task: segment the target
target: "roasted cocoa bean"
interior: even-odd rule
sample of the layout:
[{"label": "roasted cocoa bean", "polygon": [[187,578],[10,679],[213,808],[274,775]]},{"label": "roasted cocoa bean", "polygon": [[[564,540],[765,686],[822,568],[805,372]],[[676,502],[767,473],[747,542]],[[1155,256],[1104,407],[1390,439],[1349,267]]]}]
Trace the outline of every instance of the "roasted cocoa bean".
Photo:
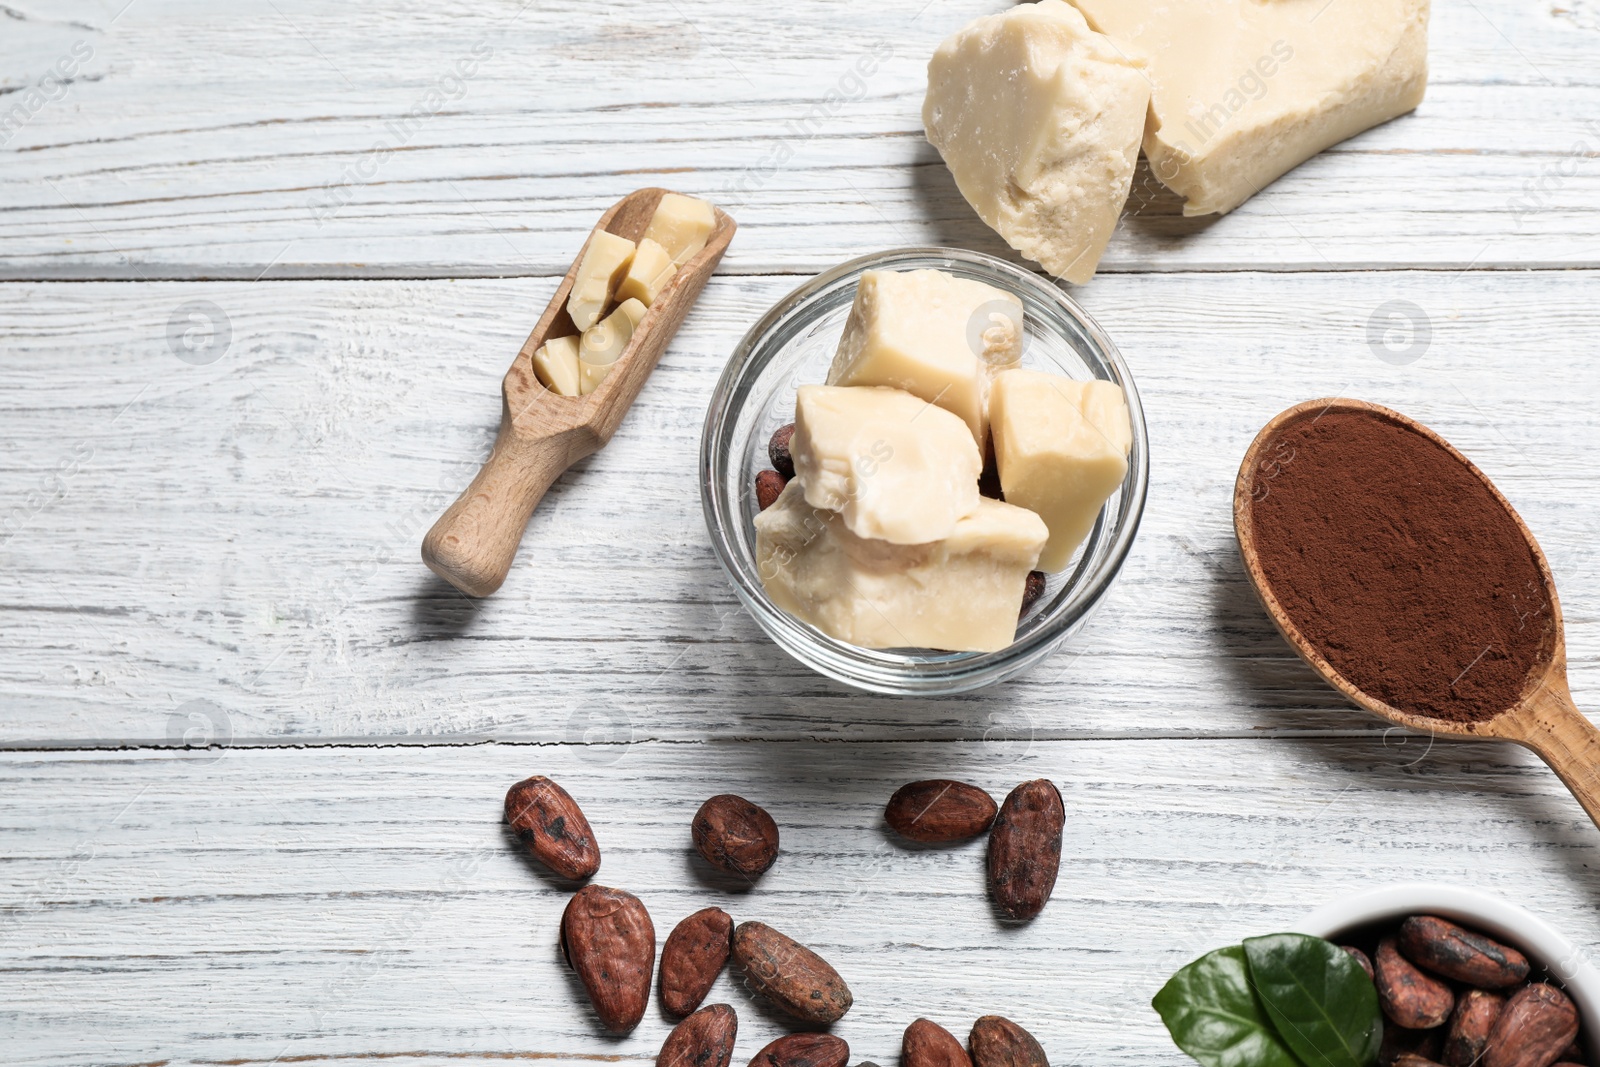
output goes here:
[{"label": "roasted cocoa bean", "polygon": [[1579,1027],[1577,1010],[1570,999],[1559,989],[1547,983],[1535,983],[1519,990],[1510,996],[1491,1031],[1482,1060],[1483,1067],[1550,1067],[1575,1038]]},{"label": "roasted cocoa bean", "polygon": [[1430,1060],[1439,1058],[1444,1032],[1442,1028],[1426,1030],[1412,1030],[1406,1029],[1385,1018],[1379,1057],[1380,1067],[1392,1067],[1401,1056],[1408,1053]]},{"label": "roasted cocoa bean", "polygon": [[693,842],[698,852],[712,865],[730,873],[753,879],[766,872],[773,864],[779,852],[779,834],[776,824],[765,810],[738,795],[722,794],[706,800],[695,815],[692,825]]},{"label": "roasted cocoa bean", "polygon": [[709,992],[730,955],[733,924],[731,917],[719,908],[708,907],[681,920],[667,938],[661,953],[659,991],[663,1007],[670,1014],[682,1017],[695,1011]]},{"label": "roasted cocoa bean", "polygon": [[1025,588],[1019,615],[1019,620],[1046,592],[1047,576],[1044,572],[1035,570],[1028,573],[1025,580]]},{"label": "roasted cocoa bean", "polygon": [[1394,937],[1381,940],[1374,959],[1375,981],[1381,1006],[1385,1014],[1400,1026],[1416,1030],[1428,1029],[1442,1025],[1449,1017],[1454,1006],[1454,996],[1447,984],[1422,972],[1398,951]]},{"label": "roasted cocoa bean", "polygon": [[505,801],[505,818],[531,854],[560,876],[574,880],[590,877],[600,868],[600,854],[591,827],[574,799],[558,784],[547,777],[533,776],[515,784],[508,790]]},{"label": "roasted cocoa bean", "polygon": [[903,1035],[900,1067],[972,1067],[971,1059],[957,1038],[944,1028],[926,1018],[919,1018],[909,1025]]},{"label": "roasted cocoa bean", "polygon": [[758,510],[764,511],[777,501],[789,481],[779,472],[772,470],[763,470],[756,475],[754,484]]},{"label": "roasted cocoa bean", "polygon": [[981,1017],[975,1022],[969,1037],[969,1054],[975,1067],[1049,1067],[1046,1054],[1036,1039],[1022,1027],[1006,1018],[994,1015]]},{"label": "roasted cocoa bean", "polygon": [[656,1060],[656,1067],[729,1067],[737,1033],[737,1018],[734,1009],[726,1004],[715,1004],[696,1011],[677,1025],[664,1042]]},{"label": "roasted cocoa bean", "polygon": [[773,468],[786,479],[791,479],[796,475],[791,450],[791,442],[795,429],[795,424],[791,423],[778,428],[769,439],[768,455]]},{"label": "roasted cocoa bean", "polygon": [[751,988],[791,1015],[810,1022],[831,1023],[842,1017],[854,1003],[851,992],[836,971],[816,953],[763,923],[745,921],[734,931],[732,955],[743,970]]},{"label": "roasted cocoa bean", "polygon": [[1354,958],[1365,972],[1369,978],[1374,978],[1374,970],[1371,960],[1364,951],[1356,947],[1346,945],[1340,947]]},{"label": "roasted cocoa bean", "polygon": [[936,779],[909,783],[894,792],[885,810],[885,820],[897,833],[911,840],[926,843],[946,843],[966,840],[988,831],[999,809],[987,792],[975,786],[952,780]]},{"label": "roasted cocoa bean", "polygon": [[1449,1021],[1440,1057],[1441,1062],[1448,1067],[1473,1067],[1482,1055],[1493,1027],[1505,1004],[1505,998],[1495,993],[1479,989],[1468,989],[1461,993]]},{"label": "roasted cocoa bean", "polygon": [[779,1038],[760,1050],[750,1062],[750,1067],[849,1067],[849,1046],[845,1041],[830,1034],[820,1033],[798,1033]]},{"label": "roasted cocoa bean", "polygon": [[1001,806],[990,834],[987,865],[990,894],[1000,910],[1012,919],[1028,920],[1040,913],[1050,898],[1058,873],[1064,823],[1064,807],[1058,790],[1049,780],[1041,779],[1022,783],[1012,791]]},{"label": "roasted cocoa bean", "polygon": [[979,491],[981,496],[999,500],[1004,500],[1002,485],[999,474],[997,463],[991,448],[986,456],[985,462],[979,477]]},{"label": "roasted cocoa bean", "polygon": [[1481,989],[1496,989],[1514,986],[1528,977],[1529,961],[1519,952],[1449,921],[1431,916],[1411,916],[1401,925],[1397,940],[1399,950],[1415,964],[1438,975]]},{"label": "roasted cocoa bean", "polygon": [[564,911],[560,929],[562,950],[584,986],[603,1025],[612,1033],[628,1033],[640,1022],[647,1004],[655,957],[655,931],[645,905],[633,894],[591,883],[575,894]]}]

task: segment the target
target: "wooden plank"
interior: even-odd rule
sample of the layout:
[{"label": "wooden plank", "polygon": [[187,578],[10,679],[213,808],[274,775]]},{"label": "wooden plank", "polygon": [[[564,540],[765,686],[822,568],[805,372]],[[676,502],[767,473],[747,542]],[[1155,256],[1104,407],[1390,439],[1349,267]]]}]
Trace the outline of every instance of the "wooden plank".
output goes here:
[{"label": "wooden plank", "polygon": [[[369,1057],[425,1063],[542,1059],[561,1066],[611,1058],[648,1063],[670,1025],[654,1004],[632,1037],[603,1038],[554,945],[560,912],[570,890],[519,856],[498,821],[505,786],[532,772],[556,775],[584,804],[604,853],[598,881],[640,894],[662,939],[681,916],[714,903],[740,919],[760,918],[816,947],[850,982],[857,1004],[836,1028],[858,1060],[893,1063],[902,1027],[925,1014],[962,1033],[978,1013],[1001,1012],[1031,1028],[1057,1063],[1179,1064],[1147,1001],[1169,973],[1206,949],[1291,925],[1317,904],[1389,883],[1419,880],[1471,885],[1521,903],[1568,933],[1587,954],[1600,949],[1591,905],[1600,884],[1600,836],[1550,774],[1510,748],[1481,743],[1399,744],[1373,739],[993,744],[633,744],[613,762],[580,745],[232,751],[219,759],[149,753],[0,755],[0,830],[9,845],[0,878],[0,1028],[6,1063],[39,1065],[298,1062],[351,1064]],[[1001,926],[984,898],[982,841],[950,849],[909,848],[888,837],[879,814],[890,791],[914,778],[953,773],[1001,794],[1020,780],[1047,775],[1062,788],[1068,814],[1062,871],[1053,901],[1030,926]],[[783,855],[753,890],[735,891],[691,853],[687,823],[706,794],[731,789],[768,806],[781,828]],[[739,1064],[784,1028],[726,974],[711,995],[740,1012]]]},{"label": "wooden plank", "polygon": [[[1275,412],[1309,396],[1347,394],[1395,406],[1439,429],[1495,478],[1546,546],[1566,605],[1574,690],[1582,707],[1600,690],[1600,556],[1594,539],[1600,379],[1573,369],[1600,337],[1594,273],[1356,273],[1104,276],[1082,294],[1124,350],[1144,394],[1155,458],[1145,525],[1116,592],[1073,644],[1025,679],[963,698],[902,700],[864,696],[823,681],[775,649],[737,604],[707,545],[696,484],[702,410],[726,355],[747,328],[796,278],[716,277],[608,449],[564,475],[536,514],[506,587],[484,603],[466,602],[428,574],[416,556],[422,533],[483,460],[498,420],[498,378],[554,284],[551,280],[0,285],[0,339],[9,371],[0,387],[0,547],[0,742],[16,746],[181,742],[190,726],[215,720],[220,739],[579,739],[1153,737],[1382,730],[1384,726],[1342,706],[1276,638],[1242,580],[1228,512],[1235,468],[1254,432]],[[227,350],[206,366],[178,359],[167,334],[177,310],[207,300],[227,319]],[[1368,340],[1376,314],[1409,300],[1430,331],[1425,353],[1403,366],[1380,360]]]},{"label": "wooden plank", "polygon": [[[606,6],[509,0],[448,9],[419,0],[348,6],[284,0],[243,18],[230,6],[141,0],[113,20],[111,5],[80,0],[52,19],[18,10],[0,47],[1,137],[0,278],[364,277],[558,275],[603,207],[640,185],[667,184],[723,202],[743,224],[725,268],[731,272],[811,271],[875,248],[931,243],[1005,250],[974,217],[920,131],[925,60],[941,37],[995,5],[985,0],[846,5],[810,0],[787,5],[781,27],[732,0],[670,6],[627,0]],[[1431,36],[1432,87],[1421,111],[1329,151],[1225,219],[1186,220],[1146,174],[1102,268],[1110,272],[1388,267],[1594,266],[1600,259],[1599,88],[1592,83],[1593,32],[1573,10],[1486,0],[1434,8]],[[74,80],[35,89],[59,60],[75,71]]]}]

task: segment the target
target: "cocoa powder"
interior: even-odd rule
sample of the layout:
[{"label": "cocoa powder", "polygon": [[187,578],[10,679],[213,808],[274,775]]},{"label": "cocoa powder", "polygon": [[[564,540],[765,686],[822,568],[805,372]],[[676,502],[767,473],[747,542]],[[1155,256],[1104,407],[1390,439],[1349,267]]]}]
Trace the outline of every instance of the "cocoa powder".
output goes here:
[{"label": "cocoa powder", "polygon": [[1534,668],[1546,657],[1554,632],[1540,564],[1516,521],[1483,478],[1430,438],[1377,412],[1309,412],[1283,426],[1260,450],[1252,482],[1251,531],[1266,583],[1299,632],[1351,685],[1401,711],[1455,723],[1486,721],[1517,703]]}]

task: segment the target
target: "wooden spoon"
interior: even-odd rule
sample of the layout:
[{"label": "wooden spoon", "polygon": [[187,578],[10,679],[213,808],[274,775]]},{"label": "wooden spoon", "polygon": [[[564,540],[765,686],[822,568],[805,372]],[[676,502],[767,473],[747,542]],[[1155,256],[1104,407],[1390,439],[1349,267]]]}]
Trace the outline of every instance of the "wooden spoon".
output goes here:
[{"label": "wooden spoon", "polygon": [[[1428,428],[1390,409],[1351,399],[1322,399],[1299,404],[1279,414],[1261,430],[1245,456],[1236,483],[1234,502],[1235,531],[1251,584],[1274,624],[1297,653],[1325,680],[1361,708],[1404,727],[1426,733],[1510,741],[1535,751],[1556,773],[1596,824],[1600,827],[1600,731],[1574,706],[1567,681],[1563,622],[1555,586],[1547,561],[1532,533],[1488,478],[1468,459]],[[1260,563],[1254,539],[1252,515],[1256,477],[1265,465],[1262,454],[1281,428],[1306,413],[1343,411],[1373,414],[1425,435],[1484,482],[1520,530],[1536,559],[1550,612],[1551,628],[1541,659],[1530,673],[1517,702],[1486,721],[1459,723],[1412,713],[1380,701],[1352,685],[1305,639],[1278,601]]]},{"label": "wooden spoon", "polygon": [[[704,249],[678,269],[649,309],[605,379],[589,396],[562,396],[540,384],[531,363],[533,353],[549,338],[579,335],[565,307],[590,236],[504,378],[501,422],[494,448],[472,483],[435,523],[422,542],[422,558],[433,571],[469,596],[482,597],[497,591],[507,575],[530,517],[550,485],[572,464],[606,445],[725,252],[737,226],[733,219],[718,208],[715,226]],[[645,187],[622,199],[605,213],[594,227],[637,242],[645,231],[666,189]]]}]

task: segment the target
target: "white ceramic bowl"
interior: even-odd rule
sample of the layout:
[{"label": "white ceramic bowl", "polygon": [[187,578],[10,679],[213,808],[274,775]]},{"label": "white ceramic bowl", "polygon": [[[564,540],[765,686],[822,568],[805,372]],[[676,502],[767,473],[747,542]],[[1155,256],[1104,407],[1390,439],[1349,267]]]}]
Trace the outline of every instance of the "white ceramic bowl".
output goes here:
[{"label": "white ceramic bowl", "polygon": [[1445,884],[1406,883],[1338,899],[1317,909],[1296,926],[1295,931],[1338,941],[1341,935],[1415,914],[1436,915],[1479,930],[1522,951],[1533,964],[1536,975],[1541,967],[1568,993],[1580,1010],[1581,1036],[1592,1063],[1600,1052],[1600,975],[1585,952],[1551,926],[1521,907],[1484,892]]}]

